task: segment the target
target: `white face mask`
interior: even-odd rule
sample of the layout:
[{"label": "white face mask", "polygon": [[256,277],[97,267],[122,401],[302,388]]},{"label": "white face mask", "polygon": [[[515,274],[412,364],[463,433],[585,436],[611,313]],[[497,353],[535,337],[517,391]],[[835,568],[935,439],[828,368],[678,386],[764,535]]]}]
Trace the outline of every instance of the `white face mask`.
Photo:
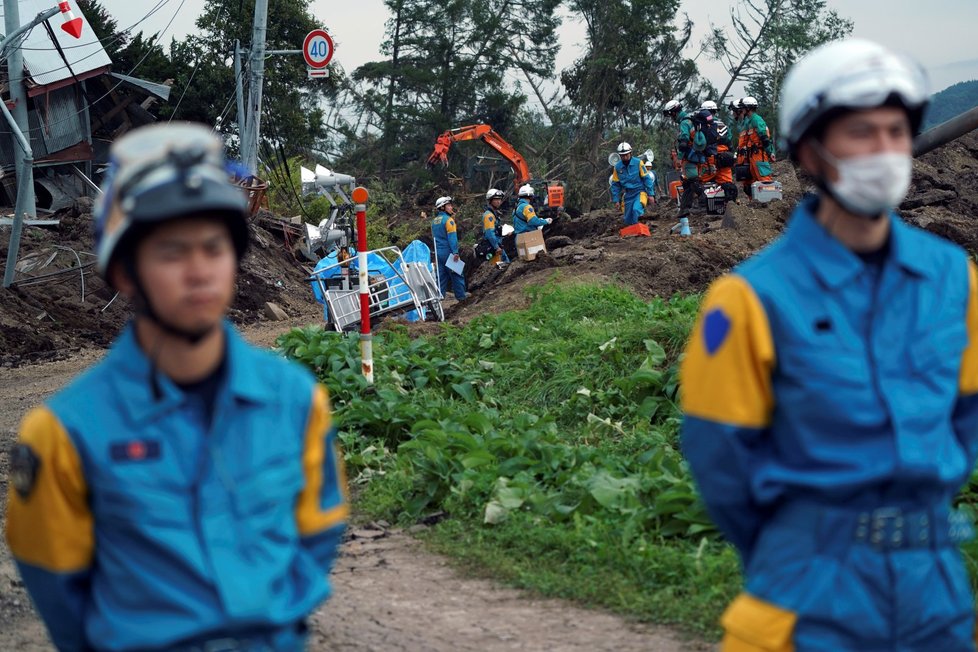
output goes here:
[{"label": "white face mask", "polygon": [[906,195],[910,185],[912,174],[912,160],[909,154],[897,153],[883,153],[840,159],[833,156],[814,140],[816,150],[822,158],[833,165],[837,170],[839,179],[833,182],[825,179],[833,198],[851,213],[864,217],[875,219],[881,217],[897,207]]}]

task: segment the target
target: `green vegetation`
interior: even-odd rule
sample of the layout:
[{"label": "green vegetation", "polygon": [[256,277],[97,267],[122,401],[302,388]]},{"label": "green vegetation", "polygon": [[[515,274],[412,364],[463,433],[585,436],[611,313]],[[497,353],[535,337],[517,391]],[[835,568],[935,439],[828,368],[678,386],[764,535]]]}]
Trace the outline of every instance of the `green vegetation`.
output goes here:
[{"label": "green vegetation", "polygon": [[624,290],[612,287],[572,286],[537,288],[529,310],[481,318],[463,327],[445,326],[437,336],[411,340],[404,328],[376,334],[376,385],[369,389],[360,375],[357,339],[313,329],[291,331],[278,341],[287,354],[308,364],[330,388],[352,482],[360,486],[360,510],[407,525],[426,515],[444,510],[450,517],[434,528],[430,537],[434,546],[515,584],[661,622],[678,623],[688,631],[711,633],[721,609],[739,588],[738,562],[708,521],[678,449],[678,425],[676,361],[699,304],[696,296],[644,302]]},{"label": "green vegetation", "polygon": [[[462,560],[476,572],[549,595],[573,599],[649,621],[674,624],[691,633],[714,637],[720,612],[741,587],[736,553],[720,539],[700,504],[678,446],[677,359],[696,315],[698,295],[645,303],[621,288],[580,285],[530,289],[534,300],[529,310],[482,317],[462,327],[444,326],[438,335],[412,340],[405,329],[382,331],[375,336],[376,385],[368,388],[359,371],[358,338],[312,329],[291,331],[277,342],[288,355],[308,364],[330,389],[352,483],[358,486],[360,512],[409,526],[428,514],[448,513],[426,536],[433,548]],[[958,497],[958,505],[973,516],[978,509],[978,474]],[[978,541],[964,546],[973,586],[978,584]]]},{"label": "green vegetation", "polygon": [[931,99],[931,103],[925,115],[924,128],[929,128],[937,125],[977,106],[978,106],[978,79],[957,83],[933,95]]}]

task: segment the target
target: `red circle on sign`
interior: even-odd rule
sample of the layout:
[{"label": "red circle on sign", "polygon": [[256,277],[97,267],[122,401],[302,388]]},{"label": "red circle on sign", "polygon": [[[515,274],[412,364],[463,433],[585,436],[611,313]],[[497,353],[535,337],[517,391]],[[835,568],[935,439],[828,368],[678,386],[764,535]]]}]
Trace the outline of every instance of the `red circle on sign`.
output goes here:
[{"label": "red circle on sign", "polygon": [[[305,36],[302,50],[305,61],[310,68],[318,69],[326,67],[332,58],[334,50],[334,45],[332,40],[328,33],[322,29],[315,29]],[[325,52],[322,52],[323,46],[319,45],[325,41]]]}]

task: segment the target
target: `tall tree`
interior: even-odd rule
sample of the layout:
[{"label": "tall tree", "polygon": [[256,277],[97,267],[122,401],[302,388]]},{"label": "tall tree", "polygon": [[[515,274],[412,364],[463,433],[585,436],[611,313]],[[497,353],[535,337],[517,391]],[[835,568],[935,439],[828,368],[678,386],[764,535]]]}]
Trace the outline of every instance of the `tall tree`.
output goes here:
[{"label": "tall tree", "polygon": [[[807,52],[820,44],[849,35],[853,27],[852,21],[842,17],[835,11],[826,9],[827,0],[742,0],[738,6],[731,9],[732,35],[714,25],[706,44],[713,57],[724,64],[731,73],[731,78],[723,94],[737,81],[745,83],[747,94],[754,96],[768,114],[777,115],[778,97],[784,76],[791,65]],[[717,101],[725,99],[722,95]]]},{"label": "tall tree", "polygon": [[[551,75],[557,47],[555,33],[560,20],[555,15],[560,0],[385,0],[391,13],[382,50],[387,59],[363,65],[353,73],[353,80],[364,84],[363,109],[373,114],[370,121],[382,134],[383,156],[388,159],[395,154],[395,141],[401,136],[405,147],[416,148],[425,142],[429,143],[437,132],[463,122],[495,120],[492,126],[504,131],[513,124],[513,108],[520,103],[521,94],[506,91],[506,74],[516,69],[539,75]],[[518,51],[518,58],[509,55]]]},{"label": "tall tree", "polygon": [[[583,192],[577,199],[586,210],[594,199],[607,191],[607,185],[602,179],[609,139],[620,139],[628,129],[637,127],[644,133],[651,129],[664,103],[671,98],[706,94],[695,63],[682,54],[691,36],[692,22],[687,18],[676,21],[680,0],[627,0],[612,2],[605,0],[570,0],[569,8],[586,26],[586,45],[584,54],[562,73],[561,78],[576,114],[577,139],[575,160],[584,162],[584,168],[577,170],[574,192]],[[656,139],[651,137],[640,146],[648,146]],[[664,130],[671,132],[673,126],[667,125]]]},{"label": "tall tree", "polygon": [[[236,81],[232,64],[235,39],[240,40],[242,49],[250,47],[254,10],[253,3],[242,3],[229,0],[207,0],[196,24],[199,32],[171,45],[170,59],[178,65],[178,75],[173,86],[168,117],[215,124],[220,117],[225,125],[234,119]],[[301,55],[274,55],[265,60],[262,129],[259,157],[270,163],[277,159],[305,152],[325,137],[322,121],[321,101],[336,90],[338,83],[334,78],[309,80]],[[307,33],[320,25],[308,10],[309,0],[269,0],[265,49],[298,49]]]}]

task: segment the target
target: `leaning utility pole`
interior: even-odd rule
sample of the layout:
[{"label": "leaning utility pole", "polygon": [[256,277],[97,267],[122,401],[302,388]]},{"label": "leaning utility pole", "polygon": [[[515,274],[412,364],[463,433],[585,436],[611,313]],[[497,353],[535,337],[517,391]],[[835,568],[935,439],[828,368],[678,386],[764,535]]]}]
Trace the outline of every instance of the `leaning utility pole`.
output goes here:
[{"label": "leaning utility pole", "polygon": [[246,124],[241,144],[241,153],[244,164],[253,175],[257,174],[258,146],[259,139],[265,52],[265,43],[267,27],[267,18],[268,0],[256,0],[254,17],[252,42],[249,54],[249,69],[250,75],[248,93]]},{"label": "leaning utility pole", "polygon": [[[12,113],[21,134],[29,134],[27,95],[23,81],[24,73],[23,52],[20,47],[14,47],[9,50],[7,57],[10,100],[13,104]],[[26,164],[21,156],[16,155],[17,151],[22,149],[22,144],[14,134],[12,136],[16,175],[18,180],[18,186],[24,189],[23,207],[29,219],[36,216],[33,180],[21,182],[21,178],[25,175],[33,176],[33,164]],[[4,0],[5,33],[11,35],[21,30],[18,0]],[[18,188],[18,201],[21,192]]]}]

